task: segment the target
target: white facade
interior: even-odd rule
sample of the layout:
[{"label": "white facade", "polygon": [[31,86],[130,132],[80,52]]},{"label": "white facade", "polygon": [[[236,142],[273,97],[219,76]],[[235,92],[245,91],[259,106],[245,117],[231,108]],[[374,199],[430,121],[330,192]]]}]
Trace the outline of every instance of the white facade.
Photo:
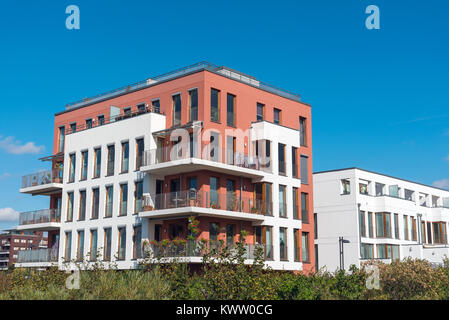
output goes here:
[{"label": "white facade", "polygon": [[449,220],[449,191],[444,190],[360,169],[352,168],[314,173],[314,209],[317,234],[315,241],[317,252],[318,268],[324,268],[332,272],[340,267],[339,236],[350,242],[343,244],[343,257],[345,270],[353,263],[359,267],[363,262],[373,258],[388,262],[394,259],[416,258],[425,259],[433,263],[442,263],[444,257],[449,255],[449,247],[447,239],[447,224]]}]

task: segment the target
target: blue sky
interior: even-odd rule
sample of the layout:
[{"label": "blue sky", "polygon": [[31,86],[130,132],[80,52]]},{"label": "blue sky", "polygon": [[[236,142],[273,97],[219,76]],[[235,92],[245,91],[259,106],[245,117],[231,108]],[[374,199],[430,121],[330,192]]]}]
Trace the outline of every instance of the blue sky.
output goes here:
[{"label": "blue sky", "polygon": [[[303,101],[312,104],[314,163],[315,171],[355,166],[425,183],[449,187],[449,35],[448,2],[443,0],[413,1],[354,0],[340,1],[229,1],[222,3],[207,1],[19,1],[3,1],[0,11],[0,79],[2,115],[0,121],[0,229],[12,226],[17,222],[7,220],[11,213],[47,208],[49,204],[48,197],[19,194],[21,176],[48,167],[37,159],[52,154],[53,114],[64,109],[64,104],[204,60],[233,68],[256,77],[261,80],[301,94]],[[65,26],[65,8],[72,3],[80,7],[81,30],[67,30]],[[380,30],[366,30],[365,25],[365,8],[372,3],[380,8]]]}]

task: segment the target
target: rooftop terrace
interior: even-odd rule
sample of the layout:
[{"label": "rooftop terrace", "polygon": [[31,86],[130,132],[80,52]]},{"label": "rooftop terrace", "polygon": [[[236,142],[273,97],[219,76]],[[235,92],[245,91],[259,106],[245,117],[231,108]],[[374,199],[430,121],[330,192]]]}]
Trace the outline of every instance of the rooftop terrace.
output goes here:
[{"label": "rooftop terrace", "polygon": [[246,84],[277,95],[299,102],[301,102],[298,94],[270,85],[260,81],[255,78],[223,66],[218,66],[204,61],[180,69],[140,81],[136,83],[119,88],[100,94],[71,103],[67,104],[64,111],[68,111],[116,97],[121,95],[139,90],[153,86],[159,83],[167,81],[193,73],[205,70],[233,79]]}]

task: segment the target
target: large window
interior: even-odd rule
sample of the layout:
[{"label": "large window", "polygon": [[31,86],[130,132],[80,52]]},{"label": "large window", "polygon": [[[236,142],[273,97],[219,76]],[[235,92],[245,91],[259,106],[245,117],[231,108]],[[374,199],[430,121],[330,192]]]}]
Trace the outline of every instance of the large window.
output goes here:
[{"label": "large window", "polygon": [[409,240],[408,221],[408,217],[409,216],[405,215],[403,217],[403,228],[404,236],[404,240]]},{"label": "large window", "polygon": [[215,177],[210,177],[210,204],[211,208],[215,208],[218,209],[219,207],[219,196],[218,192],[219,186],[219,179]]},{"label": "large window", "polygon": [[361,237],[366,237],[366,233],[365,216],[365,211],[359,211],[359,219],[360,233]]},{"label": "large window", "polygon": [[74,193],[72,192],[68,192],[67,195],[68,200],[67,203],[67,217],[66,221],[69,222],[73,221],[73,213],[74,197]]},{"label": "large window", "polygon": [[303,117],[301,117],[299,118],[300,126],[300,145],[303,146],[307,146],[307,119]]},{"label": "large window", "polygon": [[235,117],[236,113],[235,110],[236,96],[228,93],[227,96],[227,125],[230,126],[234,127],[235,125]]},{"label": "large window", "polygon": [[380,213],[376,213],[376,229],[377,237],[380,238],[391,238],[391,213],[382,212]]},{"label": "large window", "polygon": [[87,179],[88,167],[88,151],[83,151],[81,154],[82,159],[81,168],[81,180],[85,180]]},{"label": "large window", "polygon": [[226,244],[228,247],[232,247],[234,245],[235,229],[235,225],[233,224],[227,224],[226,227]]},{"label": "large window", "polygon": [[308,168],[308,157],[304,155],[301,155],[300,160],[301,181],[302,184],[308,184],[309,179],[308,178],[309,171]]},{"label": "large window", "polygon": [[361,258],[364,259],[374,259],[374,245],[372,244],[362,243],[361,246]]},{"label": "large window", "polygon": [[141,250],[142,230],[142,226],[140,225],[138,225],[133,227],[133,233],[134,231],[133,238],[133,259],[137,259],[141,258]]},{"label": "large window", "polygon": [[433,222],[433,240],[435,244],[447,244],[447,238],[446,227],[446,223],[444,222]]},{"label": "large window", "polygon": [[293,207],[293,219],[299,219],[299,212],[298,199],[299,191],[298,193],[298,188],[293,187],[292,189]]},{"label": "large window", "polygon": [[417,222],[415,217],[414,219],[411,215],[410,220],[411,225],[412,239],[413,241],[417,241]]},{"label": "large window", "polygon": [[98,244],[97,229],[92,229],[90,232],[90,250],[89,254],[91,262],[92,261],[96,261],[97,258]]},{"label": "large window", "polygon": [[78,220],[82,221],[85,220],[86,208],[86,192],[85,190],[81,190],[79,193],[80,197],[79,212]]},{"label": "large window", "polygon": [[198,119],[198,90],[196,89],[191,89],[193,90],[189,90],[189,111],[190,109],[189,120],[192,121],[197,121]]},{"label": "large window", "polygon": [[91,219],[98,219],[99,215],[99,188],[95,188],[93,189],[92,190],[92,210]]},{"label": "large window", "polygon": [[272,210],[272,185],[269,183],[256,183],[254,186],[255,190],[254,191],[254,203],[251,209],[254,212],[272,216],[273,215]]},{"label": "large window", "polygon": [[113,207],[113,186],[106,186],[106,194],[105,213],[105,217],[112,217]]},{"label": "large window", "polygon": [[398,214],[394,214],[394,230],[395,238],[398,239],[400,238],[399,233],[399,216]]},{"label": "large window", "polygon": [[276,108],[274,108],[274,117],[273,115],[274,121],[272,121],[276,124],[280,124],[281,122],[281,110]]},{"label": "large window", "polygon": [[279,216],[282,217],[286,217],[287,215],[286,193],[286,186],[282,185],[279,185]]},{"label": "large window", "polygon": [[211,88],[211,121],[218,122],[220,121],[219,112],[220,114],[220,106],[219,102],[220,98],[220,91],[216,89]]},{"label": "large window", "polygon": [[297,178],[298,178],[298,160],[297,162],[298,149],[294,147],[292,147],[292,177]]},{"label": "large window", "polygon": [[265,108],[264,104],[258,103],[257,104],[257,121],[263,121],[265,117],[263,116],[265,115],[264,110]]},{"label": "large window", "polygon": [[94,150],[94,178],[99,178],[101,173],[101,148],[98,148]]},{"label": "large window", "polygon": [[115,157],[115,149],[114,145],[110,145],[107,147],[108,151],[108,158],[107,171],[107,175],[109,176],[114,175]]},{"label": "large window", "polygon": [[373,216],[372,212],[368,212],[368,227],[369,237],[371,238],[375,237],[373,235]]},{"label": "large window", "polygon": [[213,244],[217,244],[218,240],[218,236],[219,226],[217,223],[209,223],[209,239],[212,245]]},{"label": "large window", "polygon": [[294,260],[296,261],[300,261],[300,230],[298,229],[294,229]]},{"label": "large window", "polygon": [[302,235],[302,257],[302,261],[305,262],[305,263],[310,262],[309,243],[309,233],[307,232],[303,232]]},{"label": "large window", "polygon": [[84,258],[84,230],[79,230],[78,233],[78,237],[77,254],[77,259],[78,261],[82,261]]},{"label": "large window", "polygon": [[158,113],[160,113],[160,100],[158,99],[154,100],[153,99],[152,104],[153,112]]},{"label": "large window", "polygon": [[66,127],[63,126],[59,127],[59,143],[58,147],[59,152],[63,152],[64,151],[65,133],[65,128]]},{"label": "large window", "polygon": [[143,163],[144,147],[144,139],[142,138],[138,139],[136,139],[136,170],[139,170]]},{"label": "large window", "polygon": [[141,181],[139,181],[135,183],[135,214],[136,214],[142,210],[143,204],[143,182]]},{"label": "large window", "polygon": [[120,187],[120,210],[119,215],[122,216],[127,215],[128,199],[128,184],[121,184]]},{"label": "large window", "polygon": [[399,258],[399,247],[398,245],[384,244],[378,244],[377,247],[377,258],[382,259],[387,259],[398,260]]},{"label": "large window", "polygon": [[287,228],[280,227],[279,230],[279,234],[280,256],[280,260],[288,260],[287,241]]},{"label": "large window", "polygon": [[121,173],[127,173],[129,170],[129,142],[127,141],[122,143],[122,148],[121,167]]},{"label": "large window", "polygon": [[172,96],[172,100],[173,106],[172,108],[173,112],[173,125],[179,125],[181,122],[181,95],[179,94],[177,94]]},{"label": "large window", "polygon": [[72,232],[68,231],[70,232],[65,232],[65,257],[64,255],[65,261],[70,261],[71,257],[72,238]]},{"label": "large window", "polygon": [[70,159],[69,172],[69,182],[74,182],[75,180],[75,176],[76,160],[76,156],[74,153],[69,155]]},{"label": "large window", "polygon": [[110,228],[105,228],[104,231],[104,245],[103,260],[108,261],[112,260],[111,259],[111,247],[112,233],[112,229]]},{"label": "large window", "polygon": [[346,195],[350,194],[350,181],[347,179],[342,179],[341,182],[342,191],[342,195]]},{"label": "large window", "polygon": [[278,168],[279,174],[284,175],[286,174],[286,170],[285,151],[285,145],[280,143],[278,143]]},{"label": "large window", "polygon": [[303,223],[309,223],[309,197],[308,193],[301,192],[301,219]]},{"label": "large window", "polygon": [[117,251],[118,260],[125,260],[126,254],[126,227],[119,227],[118,230],[118,253]]}]

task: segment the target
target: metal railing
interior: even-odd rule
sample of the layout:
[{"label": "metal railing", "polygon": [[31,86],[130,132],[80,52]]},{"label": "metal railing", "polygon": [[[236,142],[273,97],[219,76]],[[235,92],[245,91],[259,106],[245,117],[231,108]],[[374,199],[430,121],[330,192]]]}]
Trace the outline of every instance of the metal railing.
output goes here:
[{"label": "metal railing", "polygon": [[23,212],[19,214],[19,225],[25,225],[43,223],[56,222],[60,222],[61,220],[61,214],[60,209],[44,209],[42,210],[33,211],[27,212]]},{"label": "metal railing", "polygon": [[198,63],[147,79],[103,93],[71,103],[66,105],[66,111],[80,107],[87,104],[90,104],[131,92],[151,86],[156,83],[173,79],[183,75],[202,70],[207,70],[211,72],[218,73],[226,77],[238,80],[252,86],[278,95],[292,100],[300,102],[300,95],[260,81],[236,71],[225,67],[221,67],[205,61],[203,61]]},{"label": "metal railing", "polygon": [[18,256],[17,261],[18,263],[22,263],[45,262],[57,262],[58,260],[58,248],[56,247],[54,248],[36,249],[26,250],[22,250],[18,252]]},{"label": "metal railing", "polygon": [[251,198],[238,197],[233,193],[227,194],[213,193],[202,191],[193,190],[165,193],[153,195],[147,194],[143,195],[143,211],[161,210],[168,209],[188,207],[195,207],[217,209],[246,213],[271,215],[272,211],[272,202],[268,203],[263,201]]},{"label": "metal railing", "polygon": [[243,168],[258,170],[262,170],[267,172],[271,172],[271,163],[269,158],[254,156],[250,156],[246,154],[229,150],[223,148],[219,148],[210,144],[204,145],[195,145],[191,148],[190,143],[180,143],[178,144],[155,149],[147,150],[144,153],[143,165],[147,166],[156,164],[185,159],[189,159],[193,158],[212,161],[225,164],[237,166]]},{"label": "metal railing", "polygon": [[22,177],[22,188],[34,187],[35,186],[44,185],[52,183],[62,183],[63,181],[62,170],[60,169],[54,169],[50,170],[42,171],[36,173],[30,174]]},{"label": "metal railing", "polygon": [[[225,248],[230,251],[235,253],[237,250],[237,245],[225,245],[222,247],[217,243],[212,241],[203,243],[199,241],[189,240],[181,244],[170,243],[165,245],[161,242],[157,244],[151,243],[144,248],[144,257],[157,258],[193,257],[201,257],[208,253],[219,252]],[[262,257],[266,260],[272,260],[272,247],[262,244],[244,244],[243,247],[245,251],[243,254],[243,258],[248,259],[255,259],[257,254],[257,249],[261,248],[263,252]]]}]

